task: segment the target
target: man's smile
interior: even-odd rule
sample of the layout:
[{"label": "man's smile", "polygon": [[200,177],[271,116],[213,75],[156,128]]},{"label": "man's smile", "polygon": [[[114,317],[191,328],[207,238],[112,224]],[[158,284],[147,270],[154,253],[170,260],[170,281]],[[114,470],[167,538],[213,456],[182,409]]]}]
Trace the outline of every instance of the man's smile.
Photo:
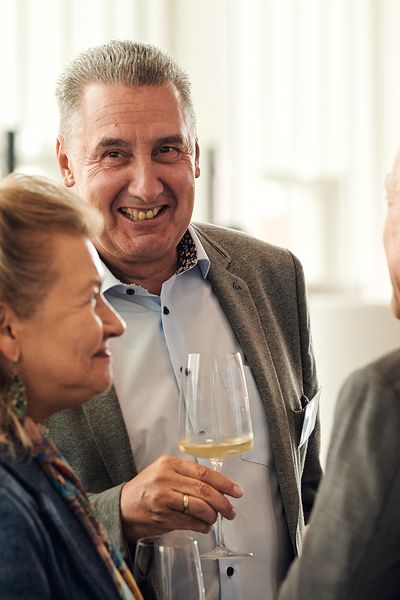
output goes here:
[{"label": "man's smile", "polygon": [[134,221],[138,221],[149,220],[154,218],[162,211],[164,207],[160,206],[155,208],[144,211],[126,207],[118,208],[119,212],[121,213],[130,220]]}]

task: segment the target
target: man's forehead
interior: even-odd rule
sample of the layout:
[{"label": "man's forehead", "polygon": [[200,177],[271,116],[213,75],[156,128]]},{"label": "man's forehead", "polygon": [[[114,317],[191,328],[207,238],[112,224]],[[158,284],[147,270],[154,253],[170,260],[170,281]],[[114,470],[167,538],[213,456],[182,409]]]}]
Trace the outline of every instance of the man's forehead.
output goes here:
[{"label": "man's forehead", "polygon": [[168,84],[160,86],[133,86],[111,85],[93,83],[86,86],[83,92],[79,106],[77,116],[85,119],[83,125],[90,121],[94,125],[101,125],[104,120],[108,121],[114,117],[118,123],[124,121],[128,124],[135,121],[139,123],[146,119],[150,122],[155,122],[179,121],[189,126],[190,117],[177,92],[174,87]]}]

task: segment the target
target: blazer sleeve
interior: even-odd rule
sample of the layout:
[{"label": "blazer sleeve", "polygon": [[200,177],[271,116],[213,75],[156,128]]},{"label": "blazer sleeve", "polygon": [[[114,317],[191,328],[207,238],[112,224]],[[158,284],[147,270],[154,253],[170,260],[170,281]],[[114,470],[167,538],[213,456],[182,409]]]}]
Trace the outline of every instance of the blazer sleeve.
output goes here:
[{"label": "blazer sleeve", "polygon": [[[296,276],[297,301],[299,322],[299,332],[302,372],[303,392],[309,401],[314,397],[319,388],[318,384],[315,360],[313,350],[306,288],[303,269],[298,259],[292,255]],[[301,481],[301,489],[302,501],[305,523],[309,521],[310,516],[322,474],[320,462],[320,429],[319,410],[314,429],[308,440],[307,449]]]},{"label": "blazer sleeve", "polygon": [[105,527],[114,545],[118,547],[123,554],[125,558],[129,558],[129,551],[123,534],[120,510],[120,496],[124,483],[98,493],[88,493],[88,495],[98,518]]},{"label": "blazer sleeve", "polygon": [[328,457],[326,473],[320,487],[301,556],[293,564],[279,594],[279,600],[336,600],[374,600],[382,596],[386,600],[400,598],[400,512],[398,508],[400,496],[400,405],[397,392],[381,376],[377,371],[369,368],[354,374],[345,384],[339,396]]}]

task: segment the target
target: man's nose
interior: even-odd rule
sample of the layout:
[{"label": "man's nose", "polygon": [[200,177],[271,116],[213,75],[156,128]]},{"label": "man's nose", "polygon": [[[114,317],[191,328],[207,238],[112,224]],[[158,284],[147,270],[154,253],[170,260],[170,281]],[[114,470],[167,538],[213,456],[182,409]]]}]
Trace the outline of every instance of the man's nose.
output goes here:
[{"label": "man's nose", "polygon": [[128,187],[128,191],[131,196],[149,205],[154,205],[158,197],[164,190],[164,186],[159,176],[159,172],[158,165],[152,161],[151,157],[146,157],[140,156],[136,158],[131,167],[130,175],[130,179]]}]

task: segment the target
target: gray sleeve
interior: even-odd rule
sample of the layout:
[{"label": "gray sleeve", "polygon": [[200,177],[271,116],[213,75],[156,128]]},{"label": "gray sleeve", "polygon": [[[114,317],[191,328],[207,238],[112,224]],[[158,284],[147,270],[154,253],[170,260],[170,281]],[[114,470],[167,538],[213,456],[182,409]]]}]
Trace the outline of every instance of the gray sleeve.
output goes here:
[{"label": "gray sleeve", "polygon": [[[303,391],[304,395],[310,400],[312,399],[318,390],[318,384],[315,360],[312,345],[309,314],[303,269],[297,258],[292,255],[296,276],[297,303],[298,309],[299,321],[300,346],[302,369]],[[320,462],[320,425],[319,416],[317,416],[315,427],[308,441],[307,450],[301,482],[301,490],[303,510],[306,524],[308,522],[322,474]]]},{"label": "gray sleeve", "polygon": [[400,597],[400,557],[399,552],[400,526],[400,513],[398,506],[400,495],[400,406],[398,394],[380,375],[376,370],[369,368],[354,374],[345,384],[339,396],[328,457],[326,474],[321,484],[301,557],[294,562],[280,591],[279,600],[367,600],[382,597],[386,600]]},{"label": "gray sleeve", "polygon": [[126,557],[128,552],[123,533],[120,515],[120,496],[124,484],[119,485],[97,494],[87,493],[95,510],[97,517],[105,527],[113,544],[119,548]]}]

